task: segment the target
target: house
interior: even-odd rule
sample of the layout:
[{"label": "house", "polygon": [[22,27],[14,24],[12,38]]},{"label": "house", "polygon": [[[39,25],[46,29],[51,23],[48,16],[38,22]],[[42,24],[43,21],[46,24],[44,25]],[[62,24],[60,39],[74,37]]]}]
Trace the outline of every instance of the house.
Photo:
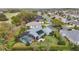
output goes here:
[{"label": "house", "polygon": [[79,27],[79,21],[74,21],[70,22],[73,26],[75,26]]},{"label": "house", "polygon": [[41,16],[37,16],[35,20],[35,21],[40,23],[41,24],[45,23],[44,22],[44,18]]},{"label": "house", "polygon": [[65,23],[69,23],[70,21],[69,20],[65,18],[61,18],[61,21]]},{"label": "house", "polygon": [[79,45],[79,30],[70,30],[72,31],[64,30],[60,30],[61,35],[66,37],[70,40],[69,41],[77,45]]},{"label": "house", "polygon": [[40,22],[38,21],[43,20],[43,17],[41,16],[37,16],[35,20],[35,21]]},{"label": "house", "polygon": [[37,28],[39,29],[36,28],[34,29],[29,29],[28,32],[26,32],[22,34],[21,35],[19,38],[20,41],[25,44],[31,44],[33,40],[39,40],[39,38],[40,38],[45,34],[42,30],[41,28]]},{"label": "house", "polygon": [[31,44],[33,40],[37,40],[38,41],[42,40],[42,38],[45,34],[48,35],[52,32],[51,28],[47,27],[43,29],[41,28],[33,28],[26,31],[28,32],[23,33],[19,38],[19,40],[25,44]]},{"label": "house", "polygon": [[41,28],[42,27],[40,23],[39,22],[33,21],[34,22],[30,22],[26,24],[26,26],[32,29],[33,28]]}]

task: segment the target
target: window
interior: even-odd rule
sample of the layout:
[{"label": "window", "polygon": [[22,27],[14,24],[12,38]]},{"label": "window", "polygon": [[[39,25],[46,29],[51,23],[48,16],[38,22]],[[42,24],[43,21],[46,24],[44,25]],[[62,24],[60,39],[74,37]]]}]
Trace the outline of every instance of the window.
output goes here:
[{"label": "window", "polygon": [[36,32],[40,35],[43,33],[45,33],[41,30],[40,30]]}]

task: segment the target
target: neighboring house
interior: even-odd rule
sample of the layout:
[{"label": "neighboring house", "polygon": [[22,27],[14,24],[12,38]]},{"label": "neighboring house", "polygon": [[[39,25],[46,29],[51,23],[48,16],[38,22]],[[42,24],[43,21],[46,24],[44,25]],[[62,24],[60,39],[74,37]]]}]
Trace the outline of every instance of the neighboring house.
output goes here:
[{"label": "neighboring house", "polygon": [[79,27],[79,21],[73,21],[69,23],[73,24],[73,26],[75,26]]},{"label": "neighboring house", "polygon": [[71,17],[79,18],[79,15],[74,14],[76,15],[73,14],[70,14]]},{"label": "neighboring house", "polygon": [[35,21],[40,23],[41,24],[45,23],[44,22],[44,20],[42,16],[37,16],[35,20]]},{"label": "neighboring house", "polygon": [[32,28],[41,28],[42,27],[40,23],[35,21],[31,22],[30,22],[26,24],[27,27]]},{"label": "neighboring house", "polygon": [[61,18],[61,21],[65,23],[69,23],[70,21],[69,20],[65,18]]},{"label": "neighboring house", "polygon": [[70,31],[66,30],[60,30],[61,35],[66,37],[73,43],[79,45],[79,30],[72,30]]},{"label": "neighboring house", "polygon": [[45,21],[42,16],[37,16],[35,20],[35,21],[41,23],[39,24],[44,24],[44,20]]},{"label": "neighboring house", "polygon": [[35,20],[35,21],[40,22],[38,21],[43,20],[43,17],[41,16],[37,16]]},{"label": "neighboring house", "polygon": [[53,16],[58,19],[63,17],[56,15]]}]

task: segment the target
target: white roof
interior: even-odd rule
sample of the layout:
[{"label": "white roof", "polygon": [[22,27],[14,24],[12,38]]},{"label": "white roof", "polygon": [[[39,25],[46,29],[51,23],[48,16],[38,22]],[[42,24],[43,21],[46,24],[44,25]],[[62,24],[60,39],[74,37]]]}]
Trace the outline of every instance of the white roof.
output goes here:
[{"label": "white roof", "polygon": [[30,22],[25,25],[27,26],[40,26],[42,25],[38,22],[32,21],[34,22]]}]

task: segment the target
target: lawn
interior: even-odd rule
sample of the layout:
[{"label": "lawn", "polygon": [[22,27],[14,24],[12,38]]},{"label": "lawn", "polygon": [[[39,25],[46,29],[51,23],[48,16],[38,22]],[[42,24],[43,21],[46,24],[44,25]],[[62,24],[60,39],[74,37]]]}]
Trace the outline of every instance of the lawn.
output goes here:
[{"label": "lawn", "polygon": [[19,12],[17,13],[4,13],[9,20],[8,21],[10,24],[11,22],[11,18],[12,16],[16,16]]},{"label": "lawn", "polygon": [[[70,50],[69,42],[65,38],[63,38],[66,44],[65,45],[58,45],[57,43],[58,43],[58,39],[57,39],[53,36],[50,35],[50,36],[46,36],[44,37],[45,41],[42,42],[38,42],[36,41],[36,42],[34,42],[30,46],[26,46],[25,45],[21,43],[23,46],[20,46],[20,44],[14,46],[17,46],[17,47],[14,47],[14,50],[33,50],[33,51],[63,51],[64,50],[64,51]],[[19,45],[19,46],[18,45]],[[19,46],[20,46],[20,47]],[[24,46],[24,47],[23,47]]]},{"label": "lawn", "polygon": [[19,12],[17,13],[3,13],[9,18],[13,17],[11,16],[16,16]]},{"label": "lawn", "polygon": [[53,36],[45,36],[45,42],[52,44],[57,44],[58,40]]},{"label": "lawn", "polygon": [[32,50],[39,51],[45,51],[50,50],[51,45],[57,45],[57,41],[58,41],[55,37],[51,36],[46,36],[44,37],[45,41],[41,42],[33,42],[31,45],[31,47],[34,49]]}]

